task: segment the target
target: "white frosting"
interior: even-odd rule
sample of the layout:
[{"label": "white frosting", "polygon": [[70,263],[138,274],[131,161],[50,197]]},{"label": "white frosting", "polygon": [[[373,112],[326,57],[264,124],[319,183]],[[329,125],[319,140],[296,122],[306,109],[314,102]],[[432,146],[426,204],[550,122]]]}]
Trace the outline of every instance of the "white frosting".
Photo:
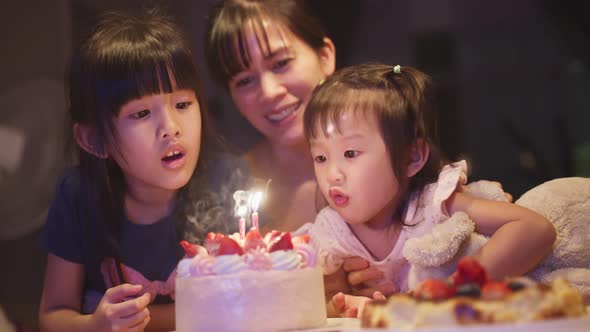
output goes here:
[{"label": "white frosting", "polygon": [[309,267],[315,267],[317,263],[318,259],[318,256],[316,250],[310,245],[306,243],[300,243],[294,248],[301,257],[302,264],[301,266],[302,268]]},{"label": "white frosting", "polygon": [[290,270],[297,269],[301,267],[301,257],[296,251],[292,250],[281,250],[270,253],[272,264],[272,270]]},{"label": "white frosting", "polygon": [[[280,270],[291,270],[305,268],[315,267],[318,261],[317,254],[313,246],[303,242],[297,242],[292,250],[279,250],[272,252],[268,252],[268,248],[275,242],[279,240],[281,236],[277,236],[270,241],[270,232],[264,238],[264,245],[255,249],[246,250],[245,254],[241,255],[220,255],[218,256],[210,255],[204,247],[199,246],[198,254],[192,258],[184,258],[178,265],[178,276],[180,277],[230,274],[248,270],[255,271]],[[243,248],[245,244],[244,240],[239,238],[239,234],[235,233],[227,237],[232,239]],[[214,243],[210,246],[215,250],[220,249]]]},{"label": "white frosting", "polygon": [[185,257],[178,263],[177,270],[177,276],[180,277],[187,277],[191,275],[190,270],[190,268],[192,264],[192,258],[189,258]]},{"label": "white frosting", "polygon": [[237,273],[243,271],[248,270],[248,265],[244,261],[243,257],[239,255],[224,255],[216,257],[211,266],[211,271],[216,275]]},{"label": "white frosting", "polygon": [[199,276],[215,274],[212,270],[212,266],[215,261],[215,257],[210,256],[206,254],[204,255],[197,255],[192,259],[191,264],[189,271],[191,276]]},{"label": "white frosting", "polygon": [[257,271],[272,270],[272,262],[270,254],[266,250],[262,248],[257,248],[252,250],[245,255],[245,261],[249,268],[249,269]]}]

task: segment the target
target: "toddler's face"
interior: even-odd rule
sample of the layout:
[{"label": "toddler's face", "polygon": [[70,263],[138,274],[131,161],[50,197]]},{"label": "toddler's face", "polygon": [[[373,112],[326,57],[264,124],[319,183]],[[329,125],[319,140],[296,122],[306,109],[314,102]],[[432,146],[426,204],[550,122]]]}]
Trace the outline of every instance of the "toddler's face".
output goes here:
[{"label": "toddler's face", "polygon": [[177,90],[170,93],[166,93],[145,96],[131,101],[122,106],[120,112],[114,121],[116,146],[109,146],[107,150],[121,168],[126,178],[129,190],[143,190],[147,191],[156,190],[162,190],[168,192],[177,190],[186,184],[194,172],[200,151],[201,125],[201,114],[195,93],[191,90]]},{"label": "toddler's face", "polygon": [[303,113],[313,90],[318,84],[322,80],[333,72],[333,49],[327,48],[318,53],[286,27],[273,21],[267,21],[265,25],[265,32],[268,39],[268,44],[259,42],[265,38],[263,33],[254,28],[246,29],[245,39],[250,57],[249,67],[233,77],[228,84],[234,102],[241,113],[257,130],[269,140],[282,145],[288,145],[299,144],[304,141],[303,128]]},{"label": "toddler's face", "polygon": [[328,201],[330,206],[336,210],[350,224],[367,223],[371,226],[379,227],[390,222],[393,210],[397,203],[399,184],[393,172],[389,154],[378,128],[375,117],[371,115],[365,116],[349,111],[344,113],[337,124],[328,124],[326,132],[320,127],[316,128],[317,137],[310,140],[312,154],[316,176],[321,192]]}]

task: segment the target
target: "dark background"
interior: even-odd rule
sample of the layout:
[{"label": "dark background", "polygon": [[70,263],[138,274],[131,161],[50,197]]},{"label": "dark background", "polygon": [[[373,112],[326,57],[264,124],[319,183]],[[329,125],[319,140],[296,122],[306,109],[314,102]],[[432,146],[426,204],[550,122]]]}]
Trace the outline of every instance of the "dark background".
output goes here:
[{"label": "dark background", "polygon": [[[439,85],[441,141],[443,149],[451,159],[465,158],[470,161],[472,180],[482,179],[497,180],[516,198],[532,187],[550,179],[569,176],[590,176],[590,113],[585,100],[590,83],[589,11],[583,1],[531,0],[512,1],[430,0],[318,0],[314,2],[337,49],[337,67],[367,61],[416,66],[431,75]],[[102,11],[112,9],[137,10],[145,1],[97,0],[3,1],[0,11],[0,223],[0,305],[12,320],[22,323],[26,329],[34,329],[46,254],[39,247],[39,236],[56,178],[65,164],[63,149],[65,106],[63,80],[68,54]],[[222,89],[212,84],[206,71],[202,50],[205,20],[211,0],[160,1],[189,36],[206,83],[208,102],[218,126],[229,141],[244,150],[257,139],[257,135],[237,113]],[[3,132],[11,133],[6,140]]]}]

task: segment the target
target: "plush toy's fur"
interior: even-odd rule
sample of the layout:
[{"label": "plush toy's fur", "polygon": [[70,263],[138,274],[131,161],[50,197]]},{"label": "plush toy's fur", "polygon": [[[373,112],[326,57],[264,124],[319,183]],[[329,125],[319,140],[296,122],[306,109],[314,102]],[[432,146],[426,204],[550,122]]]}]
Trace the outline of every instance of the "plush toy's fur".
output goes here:
[{"label": "plush toy's fur", "polygon": [[[534,279],[546,283],[561,275],[581,291],[587,301],[590,301],[590,178],[561,178],[544,183],[528,191],[514,203],[535,211],[550,220],[556,228],[557,236],[552,252],[528,275]],[[474,223],[465,213],[459,212],[450,217],[447,221],[434,227],[431,232],[419,238],[408,240],[404,247],[403,255],[411,264],[409,279],[409,288],[413,289],[421,281],[428,278],[444,278],[454,272],[458,258],[475,253],[488,239],[474,232]],[[480,181],[468,186],[467,191],[476,196],[490,199],[505,200],[501,188],[493,183]]]},{"label": "plush toy's fur", "polygon": [[450,275],[455,270],[457,262],[461,257],[468,256],[476,252],[488,239],[484,236],[474,232],[475,226],[472,220],[464,212],[459,212],[454,214],[447,220],[443,223],[434,226],[431,232],[422,236],[422,237],[409,239],[404,245],[403,254],[405,258],[409,261],[411,265],[408,278],[408,283],[409,289],[413,289],[423,280],[430,278],[443,279]]}]

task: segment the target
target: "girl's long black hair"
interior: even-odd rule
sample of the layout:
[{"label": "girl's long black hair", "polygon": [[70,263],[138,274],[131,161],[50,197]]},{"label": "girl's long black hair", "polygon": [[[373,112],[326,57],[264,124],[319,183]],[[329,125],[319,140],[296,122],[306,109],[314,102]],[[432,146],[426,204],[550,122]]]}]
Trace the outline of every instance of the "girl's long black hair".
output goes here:
[{"label": "girl's long black hair", "polygon": [[[202,124],[200,157],[193,178],[178,192],[175,216],[178,239],[187,239],[193,242],[200,242],[208,231],[227,232],[228,209],[225,205],[229,190],[223,187],[215,192],[209,190],[205,175],[209,159],[208,142],[213,136],[202,88],[191,51],[179,28],[166,16],[157,9],[149,9],[136,16],[122,13],[105,13],[96,27],[82,43],[77,53],[72,56],[69,69],[69,114],[72,122],[93,128],[94,132],[91,143],[97,151],[104,151],[106,143],[114,143],[116,134],[113,124],[113,120],[123,105],[129,101],[150,94],[169,93],[176,89],[189,89],[195,91],[201,111]],[[83,193],[90,202],[96,202],[96,208],[86,212],[97,217],[100,231],[96,259],[98,263],[105,257],[119,258],[118,246],[121,220],[124,216],[124,198],[126,186],[121,169],[111,158],[99,158],[78,147],[76,151],[82,182]]]}]

